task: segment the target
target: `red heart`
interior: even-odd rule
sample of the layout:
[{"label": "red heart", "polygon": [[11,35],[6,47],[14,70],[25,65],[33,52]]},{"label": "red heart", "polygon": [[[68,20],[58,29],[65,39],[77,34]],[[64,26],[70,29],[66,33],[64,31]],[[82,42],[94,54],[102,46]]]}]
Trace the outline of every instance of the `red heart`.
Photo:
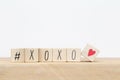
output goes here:
[{"label": "red heart", "polygon": [[89,49],[88,56],[91,56],[95,54],[97,52],[91,49]]}]

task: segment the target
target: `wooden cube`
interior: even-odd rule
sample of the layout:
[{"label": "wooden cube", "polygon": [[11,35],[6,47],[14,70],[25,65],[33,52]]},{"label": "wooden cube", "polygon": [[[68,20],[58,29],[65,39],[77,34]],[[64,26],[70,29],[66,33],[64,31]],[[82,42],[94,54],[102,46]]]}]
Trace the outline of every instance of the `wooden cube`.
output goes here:
[{"label": "wooden cube", "polygon": [[77,48],[73,49],[75,48],[68,48],[67,51],[67,61],[80,61],[81,53],[81,49]]},{"label": "wooden cube", "polygon": [[52,53],[52,47],[51,49],[49,48],[42,48],[44,49],[40,49],[40,53],[41,59],[40,60],[44,62],[48,61],[52,61],[53,54]]},{"label": "wooden cube", "polygon": [[57,49],[53,49],[53,61],[66,61],[67,56],[66,55],[66,48],[55,48]]},{"label": "wooden cube", "polygon": [[87,46],[82,50],[82,56],[83,56],[90,61],[94,61],[99,52],[99,50],[91,45],[89,44],[85,45]]},{"label": "wooden cube", "polygon": [[26,48],[25,51],[25,62],[38,62],[38,55],[39,57],[38,53],[38,49],[36,48]]},{"label": "wooden cube", "polygon": [[24,61],[24,55],[25,57],[24,53],[25,55],[25,50],[21,48],[17,49],[11,49],[11,60],[12,62],[16,62],[20,63],[18,62],[23,63]]}]

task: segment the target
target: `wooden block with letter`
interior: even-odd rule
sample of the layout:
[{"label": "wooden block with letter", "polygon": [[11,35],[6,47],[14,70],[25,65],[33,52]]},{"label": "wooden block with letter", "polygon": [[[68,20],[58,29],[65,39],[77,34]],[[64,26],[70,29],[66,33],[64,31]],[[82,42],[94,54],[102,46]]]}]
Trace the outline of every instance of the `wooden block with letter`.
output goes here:
[{"label": "wooden block with letter", "polygon": [[25,62],[38,62],[38,54],[39,56],[38,49],[36,48],[26,48],[25,51]]},{"label": "wooden block with letter", "polygon": [[53,61],[66,61],[67,58],[66,53],[66,48],[55,48],[57,49],[53,49]]},{"label": "wooden block with letter", "polygon": [[68,48],[67,51],[67,61],[80,61],[81,53],[81,49],[77,48],[73,49],[75,48]]},{"label": "wooden block with letter", "polygon": [[24,62],[24,56],[25,50],[21,48],[17,48],[19,49],[11,49],[11,61],[14,62]]},{"label": "wooden block with letter", "polygon": [[44,49],[40,49],[41,61],[52,61],[52,56],[53,58],[52,51],[52,47],[51,49],[49,48],[42,48]]}]

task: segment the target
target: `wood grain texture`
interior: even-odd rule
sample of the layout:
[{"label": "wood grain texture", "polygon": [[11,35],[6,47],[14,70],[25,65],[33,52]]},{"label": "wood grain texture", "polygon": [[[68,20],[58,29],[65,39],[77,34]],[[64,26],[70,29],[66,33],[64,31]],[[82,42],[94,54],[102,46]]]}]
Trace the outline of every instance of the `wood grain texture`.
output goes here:
[{"label": "wood grain texture", "polygon": [[80,62],[52,62],[30,63],[11,63],[9,58],[5,59],[6,58],[1,58],[0,61],[0,80],[120,80],[120,58],[113,58],[97,59],[96,62],[84,62],[86,61]]}]

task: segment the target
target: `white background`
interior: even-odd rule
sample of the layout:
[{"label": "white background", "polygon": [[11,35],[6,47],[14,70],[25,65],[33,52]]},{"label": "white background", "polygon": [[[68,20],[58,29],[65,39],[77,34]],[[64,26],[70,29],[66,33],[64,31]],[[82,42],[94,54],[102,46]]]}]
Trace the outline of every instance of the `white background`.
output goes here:
[{"label": "white background", "polygon": [[0,0],[0,57],[9,57],[10,55],[10,49],[13,48],[42,48],[46,47],[53,48],[57,47],[70,48],[84,48],[84,46],[88,43],[90,43],[101,51],[98,57],[120,57],[120,0]]}]

